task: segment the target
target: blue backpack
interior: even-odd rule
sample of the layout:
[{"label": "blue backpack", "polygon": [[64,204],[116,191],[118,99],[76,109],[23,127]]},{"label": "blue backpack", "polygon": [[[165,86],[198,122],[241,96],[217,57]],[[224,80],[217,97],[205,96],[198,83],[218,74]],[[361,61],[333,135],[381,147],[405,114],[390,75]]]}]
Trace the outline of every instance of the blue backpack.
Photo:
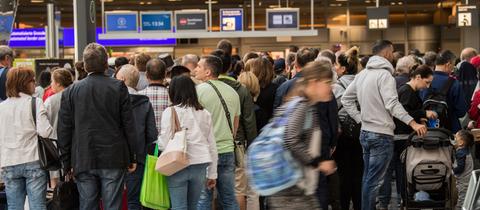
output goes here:
[{"label": "blue backpack", "polygon": [[287,103],[285,112],[275,118],[262,129],[262,131],[258,137],[254,139],[247,152],[247,172],[250,182],[251,187],[258,193],[263,196],[271,195],[295,185],[302,176],[302,171],[300,165],[292,156],[289,150],[284,148],[284,134],[288,119],[289,114],[293,111],[295,107],[301,100],[301,98],[295,98],[295,99]]}]

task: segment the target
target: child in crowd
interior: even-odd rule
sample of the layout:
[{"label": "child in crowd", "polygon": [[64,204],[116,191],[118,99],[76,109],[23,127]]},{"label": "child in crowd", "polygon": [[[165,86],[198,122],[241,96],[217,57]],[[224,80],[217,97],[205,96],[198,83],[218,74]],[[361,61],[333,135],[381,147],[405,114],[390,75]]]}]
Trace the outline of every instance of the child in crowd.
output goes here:
[{"label": "child in crowd", "polygon": [[472,156],[470,152],[470,148],[471,148],[474,142],[474,136],[470,131],[466,130],[461,130],[456,133],[455,137],[456,147],[455,161],[453,169],[454,174],[456,178],[456,185],[458,193],[458,198],[456,208],[461,210],[465,197],[466,192],[468,188],[468,185],[473,168],[473,161]]}]

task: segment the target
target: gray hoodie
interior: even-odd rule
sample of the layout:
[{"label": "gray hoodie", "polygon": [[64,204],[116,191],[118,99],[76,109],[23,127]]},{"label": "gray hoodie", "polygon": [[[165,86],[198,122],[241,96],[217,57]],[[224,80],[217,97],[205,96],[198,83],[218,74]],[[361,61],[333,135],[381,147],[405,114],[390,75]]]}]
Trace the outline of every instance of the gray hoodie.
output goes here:
[{"label": "gray hoodie", "polygon": [[[362,122],[362,130],[394,136],[395,125],[392,117],[396,118],[408,125],[413,119],[405,110],[398,100],[398,94],[396,88],[396,83],[393,75],[394,69],[390,62],[384,58],[379,56],[374,56],[370,58],[365,70],[361,71],[347,88],[341,100],[342,103],[350,116],[358,123]],[[360,105],[361,113],[357,110],[355,102],[357,99]]]}]

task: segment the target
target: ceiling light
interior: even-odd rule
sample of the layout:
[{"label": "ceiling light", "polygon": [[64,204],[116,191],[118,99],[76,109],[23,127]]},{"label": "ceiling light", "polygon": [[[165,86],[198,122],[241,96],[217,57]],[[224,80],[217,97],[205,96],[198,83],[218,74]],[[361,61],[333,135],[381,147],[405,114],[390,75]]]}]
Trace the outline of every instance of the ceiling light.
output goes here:
[{"label": "ceiling light", "polygon": [[103,0],[103,2],[113,2],[113,0]]},{"label": "ceiling light", "polygon": [[217,4],[218,2],[219,1],[205,1],[205,4],[209,4],[209,2],[211,2],[211,4]]},{"label": "ceiling light", "polygon": [[167,0],[170,2],[179,2],[183,0],[181,0]]},{"label": "ceiling light", "polygon": [[396,3],[394,2],[389,3],[392,5],[396,5]]},{"label": "ceiling light", "polygon": [[367,3],[367,4],[372,2],[370,0],[366,0],[365,3]]},{"label": "ceiling light", "polygon": [[147,2],[147,5],[151,5],[153,3],[151,2]]},{"label": "ceiling light", "polygon": [[144,5],[146,3],[144,2],[140,2],[140,5]]},{"label": "ceiling light", "polygon": [[342,4],[330,4],[331,7],[338,7],[342,6]]},{"label": "ceiling light", "polygon": [[280,6],[278,5],[269,5],[269,8],[280,8]]},{"label": "ceiling light", "polygon": [[347,2],[349,0],[335,0],[338,2]]},{"label": "ceiling light", "polygon": [[31,0],[31,3],[42,3],[45,1],[41,0]]},{"label": "ceiling light", "polygon": [[400,5],[403,5],[403,2],[399,2],[396,4]]}]

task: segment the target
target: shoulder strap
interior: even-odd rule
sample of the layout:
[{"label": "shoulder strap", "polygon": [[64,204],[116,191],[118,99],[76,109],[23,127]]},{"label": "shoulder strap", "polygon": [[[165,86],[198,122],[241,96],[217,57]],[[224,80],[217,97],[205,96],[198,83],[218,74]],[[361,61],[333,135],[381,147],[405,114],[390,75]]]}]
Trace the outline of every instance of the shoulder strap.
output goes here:
[{"label": "shoulder strap", "polygon": [[225,113],[228,121],[228,124],[232,133],[233,133],[233,127],[231,121],[231,116],[225,101],[221,94],[217,88],[211,81],[207,81],[208,84],[212,86],[212,87],[215,91],[219,98],[221,102]]},{"label": "shoulder strap", "polygon": [[35,122],[35,127],[37,123],[36,120],[36,97],[32,97],[31,102],[31,108],[34,124]]},{"label": "shoulder strap", "polygon": [[178,116],[174,106],[171,106],[171,130],[172,132],[170,138],[172,139],[174,137],[175,133],[181,130],[181,128]]}]

